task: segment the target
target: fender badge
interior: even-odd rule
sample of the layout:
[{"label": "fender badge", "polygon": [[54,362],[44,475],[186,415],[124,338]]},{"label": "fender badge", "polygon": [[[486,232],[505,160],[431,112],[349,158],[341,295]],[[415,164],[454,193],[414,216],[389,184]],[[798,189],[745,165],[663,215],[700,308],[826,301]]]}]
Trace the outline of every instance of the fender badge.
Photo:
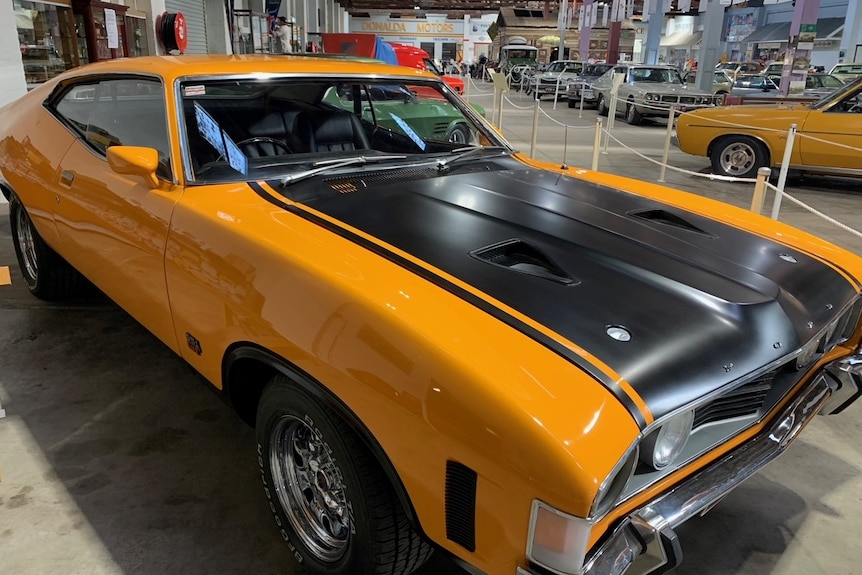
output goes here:
[{"label": "fender badge", "polygon": [[632,336],[630,332],[625,328],[621,326],[608,326],[606,329],[606,334],[612,338],[618,341],[622,342],[626,342],[630,341]]},{"label": "fender badge", "polygon": [[784,253],[780,253],[782,254],[779,254],[779,258],[785,261],[793,264],[798,263],[798,260],[793,256],[789,254]]}]

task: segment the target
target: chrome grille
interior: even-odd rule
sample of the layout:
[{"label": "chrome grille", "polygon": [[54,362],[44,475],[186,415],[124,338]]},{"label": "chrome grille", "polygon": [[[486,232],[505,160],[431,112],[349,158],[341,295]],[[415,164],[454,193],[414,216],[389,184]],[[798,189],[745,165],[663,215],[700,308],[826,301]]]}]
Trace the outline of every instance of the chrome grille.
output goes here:
[{"label": "chrome grille", "polygon": [[770,371],[751,381],[731,391],[696,409],[694,418],[693,429],[709,423],[757,413],[763,404],[765,398],[772,387],[777,371]]}]

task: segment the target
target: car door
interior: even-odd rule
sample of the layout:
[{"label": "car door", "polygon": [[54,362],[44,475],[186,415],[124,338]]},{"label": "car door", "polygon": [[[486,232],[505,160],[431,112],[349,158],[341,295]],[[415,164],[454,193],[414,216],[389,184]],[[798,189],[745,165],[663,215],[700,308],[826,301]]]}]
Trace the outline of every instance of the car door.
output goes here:
[{"label": "car door", "polygon": [[[68,87],[52,104],[53,111],[78,137],[60,163],[61,176],[56,188],[55,222],[68,260],[113,300],[173,349],[177,349],[168,300],[164,269],[164,254],[170,219],[182,188],[175,185],[171,161],[164,87],[159,79],[148,77],[105,77],[87,80]],[[109,167],[106,149],[115,145],[151,147],[159,151],[158,187],[139,176],[118,174]],[[73,121],[68,111],[75,109],[77,118]]]},{"label": "car door", "polygon": [[848,93],[838,101],[823,109],[813,110],[800,128],[803,134],[797,137],[803,163],[807,166],[819,166],[844,170],[853,170],[862,171],[862,106],[862,89],[857,89]]}]

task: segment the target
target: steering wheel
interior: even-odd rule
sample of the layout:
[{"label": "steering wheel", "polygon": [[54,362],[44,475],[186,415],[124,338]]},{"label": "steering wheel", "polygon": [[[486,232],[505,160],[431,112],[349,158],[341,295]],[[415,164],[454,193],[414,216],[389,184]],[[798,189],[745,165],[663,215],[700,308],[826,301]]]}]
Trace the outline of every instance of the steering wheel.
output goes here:
[{"label": "steering wheel", "polygon": [[[281,149],[283,153],[290,154],[292,151],[285,142],[279,139],[271,137],[260,136],[256,137],[252,137],[236,142],[236,147],[241,148],[249,144],[266,143],[273,145],[277,149]],[[221,161],[225,159],[225,154],[221,154],[216,161]]]}]

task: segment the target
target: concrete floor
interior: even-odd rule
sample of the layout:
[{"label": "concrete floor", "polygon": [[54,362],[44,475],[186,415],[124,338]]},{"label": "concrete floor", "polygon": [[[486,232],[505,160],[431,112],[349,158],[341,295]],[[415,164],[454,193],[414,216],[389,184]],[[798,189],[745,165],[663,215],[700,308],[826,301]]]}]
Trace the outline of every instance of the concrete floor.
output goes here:
[{"label": "concrete floor", "polygon": [[[10,265],[14,284],[0,288],[0,403],[8,415],[0,423],[0,574],[287,574],[298,573],[273,525],[259,482],[253,434],[183,363],[112,303],[98,298],[66,304],[46,304],[30,296],[20,278],[11,244],[6,205],[0,204],[0,266]],[[735,491],[705,517],[691,520],[679,531],[686,558],[676,574],[837,575],[862,573],[855,535],[862,531],[862,403],[837,416],[817,418],[784,456]],[[840,216],[846,224],[862,227],[862,199],[858,181],[820,179],[794,180],[791,192],[823,211]],[[672,174],[667,183],[742,206],[750,202],[751,187]],[[782,219],[825,237],[862,255],[862,240],[791,206],[782,210]],[[664,125],[630,127],[617,123],[618,133],[632,146],[652,157],[661,158]],[[658,168],[613,146],[599,168],[625,175],[657,179]],[[504,130],[514,145],[528,151],[532,111],[509,108],[504,119]],[[544,118],[539,155],[552,161],[562,161],[564,129]],[[589,165],[592,131],[569,130],[566,158],[570,165]],[[567,124],[593,125],[596,113],[585,111],[583,119],[564,107],[548,113]],[[439,554],[421,571],[421,575],[464,573]],[[706,168],[709,161],[672,151],[671,164],[696,171]]]}]

